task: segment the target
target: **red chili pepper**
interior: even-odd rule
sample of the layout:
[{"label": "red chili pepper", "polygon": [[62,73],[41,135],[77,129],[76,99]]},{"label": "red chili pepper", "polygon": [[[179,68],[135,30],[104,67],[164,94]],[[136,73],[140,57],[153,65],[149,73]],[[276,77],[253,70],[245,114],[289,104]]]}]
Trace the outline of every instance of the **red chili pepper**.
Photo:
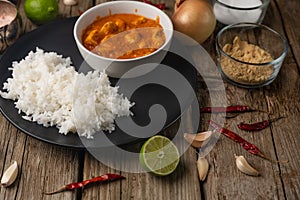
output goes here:
[{"label": "red chili pepper", "polygon": [[200,112],[207,113],[240,113],[247,112],[256,111],[256,110],[249,107],[247,106],[238,105],[234,106],[220,107],[204,107],[200,109]]},{"label": "red chili pepper", "polygon": [[101,183],[105,182],[119,180],[124,179],[126,178],[122,176],[117,174],[107,174],[99,176],[98,176],[94,178],[80,182],[71,183],[63,186],[59,189],[55,191],[51,192],[46,192],[43,194],[50,195],[55,194],[60,192],[74,190],[74,189],[83,188],[88,185],[92,183]]},{"label": "red chili pepper", "polygon": [[272,124],[270,123],[272,123],[284,117],[279,117],[277,118],[272,119],[268,120],[265,120],[261,122],[259,122],[252,124],[248,124],[241,122],[241,123],[237,125],[239,129],[249,131],[257,131],[262,130],[266,128]]},{"label": "red chili pepper", "polygon": [[83,11],[79,9],[78,10],[78,14],[81,15],[83,14]]},{"label": "red chili pepper", "polygon": [[154,6],[162,10],[165,10],[166,9],[165,4],[166,3],[160,3],[156,4],[152,2],[149,0],[142,0],[143,2]]},{"label": "red chili pepper", "polygon": [[258,147],[251,143],[247,141],[241,137],[236,133],[228,129],[221,127],[220,125],[213,121],[209,120],[209,124],[219,132],[232,140],[240,144],[240,146],[250,153],[254,155],[258,156],[264,159],[274,162],[280,162],[271,159],[267,157],[260,151]]}]

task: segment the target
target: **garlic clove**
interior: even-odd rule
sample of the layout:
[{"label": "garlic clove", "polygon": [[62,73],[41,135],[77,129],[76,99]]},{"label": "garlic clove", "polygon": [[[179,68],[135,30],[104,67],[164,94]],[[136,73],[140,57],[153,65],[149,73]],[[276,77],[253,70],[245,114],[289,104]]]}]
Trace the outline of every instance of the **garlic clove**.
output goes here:
[{"label": "garlic clove", "polygon": [[260,175],[258,171],[250,165],[244,157],[245,156],[235,156],[236,160],[236,165],[239,170],[244,173],[251,176],[258,176]]},{"label": "garlic clove", "polygon": [[196,148],[201,148],[202,145],[204,141],[208,139],[212,134],[212,131],[208,131],[199,133],[196,134],[184,133],[184,137],[187,142],[191,144],[191,146],[195,147]]},{"label": "garlic clove", "polygon": [[16,161],[14,161],[14,162],[4,173],[1,179],[1,184],[3,187],[7,187],[11,185],[16,179],[18,175],[18,165]]},{"label": "garlic clove", "polygon": [[204,181],[208,173],[209,168],[209,164],[206,158],[203,157],[199,157],[197,161],[197,165],[198,173],[200,181]]},{"label": "garlic clove", "polygon": [[77,0],[63,0],[63,3],[68,6],[73,6],[77,4],[78,3]]}]

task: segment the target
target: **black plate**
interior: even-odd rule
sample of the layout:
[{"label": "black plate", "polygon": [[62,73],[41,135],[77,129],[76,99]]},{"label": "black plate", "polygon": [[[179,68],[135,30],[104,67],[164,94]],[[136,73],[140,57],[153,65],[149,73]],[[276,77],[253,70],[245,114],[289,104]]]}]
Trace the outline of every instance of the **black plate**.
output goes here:
[{"label": "black plate", "polygon": [[[29,51],[35,50],[37,46],[47,51],[54,51],[66,57],[71,57],[73,64],[77,70],[83,64],[83,59],[80,54],[73,38],[73,27],[77,18],[69,18],[67,19],[59,20],[40,27],[24,35],[13,45],[6,50],[0,61],[0,86],[2,87],[7,78],[11,76],[11,71],[8,69],[13,61],[18,61],[25,57]],[[177,120],[181,115],[182,111],[174,94],[165,87],[155,84],[147,84],[136,90],[130,99],[137,104],[132,108],[132,112],[136,115],[132,116],[133,121],[141,126],[145,126],[149,121],[148,111],[151,105],[157,104],[161,105],[166,109],[167,117],[164,127],[165,128]],[[58,133],[58,129],[54,127],[50,127],[46,128],[33,122],[30,122],[23,119],[14,106],[14,102],[0,97],[0,108],[3,115],[15,126],[23,132],[33,137],[50,143],[67,147],[80,148],[84,148],[81,139],[75,134],[62,135]],[[191,64],[181,57],[169,52],[161,64],[168,66],[182,74],[190,84],[191,88],[195,89],[197,73]],[[108,139],[116,145],[122,145],[137,141],[140,138],[131,136],[123,132],[117,126],[115,131],[109,134],[106,134]],[[190,93],[194,91],[183,91],[185,97],[182,102],[186,108],[192,101]],[[161,75],[160,66],[149,74],[157,76]],[[126,93],[126,87],[120,84],[120,92]],[[125,84],[134,84],[136,79],[129,79]],[[117,83],[117,79],[111,79],[113,85]],[[145,77],[139,77],[136,80],[145,80]],[[172,79],[172,77],[164,77],[167,79]]]}]

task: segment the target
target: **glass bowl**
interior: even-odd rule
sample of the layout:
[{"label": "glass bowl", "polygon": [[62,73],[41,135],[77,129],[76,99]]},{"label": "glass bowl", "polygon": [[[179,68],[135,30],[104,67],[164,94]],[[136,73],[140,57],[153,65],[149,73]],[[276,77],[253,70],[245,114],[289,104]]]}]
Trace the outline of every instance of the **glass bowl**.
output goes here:
[{"label": "glass bowl", "polygon": [[228,25],[219,31],[216,37],[217,63],[218,68],[224,79],[233,84],[241,87],[250,88],[255,88],[267,85],[274,81],[278,74],[285,57],[288,51],[288,45],[286,39],[276,31],[262,24],[250,23],[238,23],[236,24]]},{"label": "glass bowl", "polygon": [[211,0],[212,4],[214,13],[217,19],[220,23],[228,25],[231,24],[244,22],[257,23],[261,23],[265,15],[267,9],[270,2],[270,0],[216,0]]}]

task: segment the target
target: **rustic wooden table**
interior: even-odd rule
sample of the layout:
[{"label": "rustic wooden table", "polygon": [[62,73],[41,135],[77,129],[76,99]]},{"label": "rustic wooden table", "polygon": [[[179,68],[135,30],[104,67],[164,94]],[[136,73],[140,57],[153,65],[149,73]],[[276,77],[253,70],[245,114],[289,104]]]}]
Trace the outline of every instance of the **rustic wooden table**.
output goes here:
[{"label": "rustic wooden table", "polygon": [[[238,132],[246,139],[256,144],[270,157],[281,160],[289,160],[288,164],[278,164],[269,162],[247,153],[238,145],[224,137],[220,137],[217,143],[207,156],[210,166],[209,174],[204,182],[199,182],[196,166],[197,153],[192,148],[188,149],[181,158],[179,167],[172,175],[165,177],[158,177],[145,173],[128,173],[115,170],[104,165],[84,150],[76,150],[53,145],[38,140],[24,134],[7,121],[4,116],[0,115],[0,176],[15,159],[18,163],[20,168],[20,175],[15,184],[9,188],[0,187],[0,199],[117,199],[269,199],[300,199],[300,158],[299,154],[300,132],[299,122],[300,118],[300,23],[298,22],[300,6],[300,0],[292,0],[286,1],[272,0],[268,9],[263,23],[278,31],[286,37],[290,45],[288,53],[278,77],[271,85],[258,89],[243,89],[224,82],[228,105],[241,104],[252,106],[264,110],[272,109],[274,117],[281,115],[287,116],[265,130],[252,134],[240,131],[236,128],[236,124],[241,121],[254,122],[268,118],[267,114],[256,112],[240,115],[234,119],[226,119],[226,127]],[[91,187],[82,191],[66,192],[49,196],[44,196],[43,191],[53,190],[64,184],[86,179],[109,172],[122,174],[127,180]],[[100,4],[102,0],[90,1],[81,1],[75,6],[66,6],[59,0],[61,18],[65,18],[79,15],[79,11],[84,11],[95,4]],[[234,154],[243,155],[261,172],[261,176],[257,177],[246,176],[237,170],[234,163]],[[201,106],[206,106],[210,104],[209,93],[204,83],[200,78],[197,90],[198,101]],[[24,0],[16,1],[23,20],[23,27],[25,32],[38,28],[26,19],[23,8]],[[214,46],[216,31],[203,45],[212,58],[216,61]],[[207,130],[209,115],[202,115],[199,131]],[[158,0],[154,2],[165,2],[168,8],[166,11],[170,16],[173,11],[173,1]],[[170,134],[177,130],[177,122],[161,134]],[[127,148],[140,149],[141,143]],[[218,86],[211,93],[218,93]]]}]

